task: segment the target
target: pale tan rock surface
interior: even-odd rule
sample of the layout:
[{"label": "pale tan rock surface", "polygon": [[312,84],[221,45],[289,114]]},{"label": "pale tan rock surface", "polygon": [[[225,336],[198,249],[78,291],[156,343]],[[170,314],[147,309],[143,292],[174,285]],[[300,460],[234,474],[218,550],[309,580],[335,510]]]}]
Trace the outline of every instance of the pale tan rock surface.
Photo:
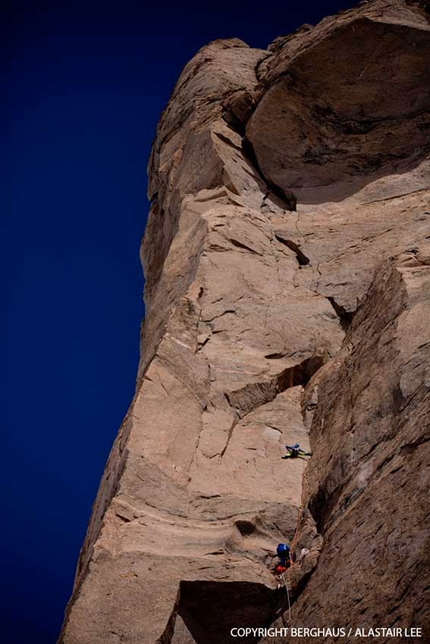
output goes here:
[{"label": "pale tan rock surface", "polygon": [[[320,537],[313,543],[306,530],[297,532],[297,549],[305,544],[310,550],[322,548],[317,567],[293,608],[293,624],[298,627],[328,626],[349,629],[393,626],[422,628],[422,641],[430,640],[430,604],[428,600],[430,569],[429,554],[430,536],[428,527],[430,460],[430,242],[411,253],[406,253],[381,265],[362,305],[355,316],[339,355],[316,374],[308,386],[304,400],[305,417],[310,428],[313,456],[307,470],[303,516],[313,516]],[[381,642],[393,642],[393,637],[378,637]],[[333,642],[333,637],[322,638],[320,642]],[[355,642],[357,638],[347,637],[341,641]],[[412,641],[402,636],[395,641]],[[302,641],[311,642],[315,639],[304,637]]]},{"label": "pale tan rock surface", "polygon": [[[229,634],[231,626],[268,626],[286,609],[286,590],[277,590],[271,569],[277,542],[293,540],[297,555],[304,546],[311,552],[291,572],[294,620],[304,626],[341,624],[426,625],[430,619],[423,606],[429,582],[423,521],[428,520],[428,503],[429,355],[430,122],[429,117],[430,24],[425,12],[400,0],[376,0],[275,41],[268,51],[255,50],[238,40],[216,41],[200,50],[184,70],[159,123],[149,165],[151,210],[142,246],[146,308],[136,395],[109,457],[78,566],[74,589],[59,642],[63,644],[221,644],[234,641]],[[304,479],[305,461],[281,459],[291,441],[314,452]]]}]

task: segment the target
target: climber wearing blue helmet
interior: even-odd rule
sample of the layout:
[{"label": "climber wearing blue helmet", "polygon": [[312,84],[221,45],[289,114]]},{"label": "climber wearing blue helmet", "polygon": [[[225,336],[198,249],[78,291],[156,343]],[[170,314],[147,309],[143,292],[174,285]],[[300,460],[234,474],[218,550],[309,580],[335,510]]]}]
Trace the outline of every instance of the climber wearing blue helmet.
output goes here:
[{"label": "climber wearing blue helmet", "polygon": [[284,574],[290,566],[291,562],[290,561],[290,547],[284,543],[280,543],[277,547],[277,554],[279,561],[275,567],[274,574],[278,577]]},{"label": "climber wearing blue helmet", "polygon": [[290,458],[301,458],[305,456],[311,456],[311,452],[306,452],[299,447],[301,446],[297,443],[291,446],[287,445],[286,446],[287,452],[286,456],[281,457],[285,459]]},{"label": "climber wearing blue helmet", "polygon": [[289,561],[290,557],[290,548],[287,544],[283,543],[279,543],[277,547],[277,556],[279,557],[281,565],[285,565],[287,560]]}]

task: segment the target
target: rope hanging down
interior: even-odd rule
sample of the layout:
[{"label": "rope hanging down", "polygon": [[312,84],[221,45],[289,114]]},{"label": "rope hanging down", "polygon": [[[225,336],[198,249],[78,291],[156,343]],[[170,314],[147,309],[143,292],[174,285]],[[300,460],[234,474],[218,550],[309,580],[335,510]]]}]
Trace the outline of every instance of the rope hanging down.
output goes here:
[{"label": "rope hanging down", "polygon": [[288,623],[292,622],[291,621],[291,609],[290,596],[289,592],[288,583],[286,579],[285,578],[285,573],[283,573],[282,576],[287,595],[288,605]]}]

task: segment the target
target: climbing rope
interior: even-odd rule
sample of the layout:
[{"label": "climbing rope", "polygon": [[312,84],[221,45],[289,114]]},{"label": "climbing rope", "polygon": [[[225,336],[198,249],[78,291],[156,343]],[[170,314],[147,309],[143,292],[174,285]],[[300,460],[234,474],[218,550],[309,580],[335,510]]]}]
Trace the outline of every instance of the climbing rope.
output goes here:
[{"label": "climbing rope", "polygon": [[291,609],[290,596],[289,592],[288,583],[286,579],[285,578],[285,573],[282,573],[282,577],[286,591],[287,595],[288,605],[288,623],[292,622],[291,621]]}]

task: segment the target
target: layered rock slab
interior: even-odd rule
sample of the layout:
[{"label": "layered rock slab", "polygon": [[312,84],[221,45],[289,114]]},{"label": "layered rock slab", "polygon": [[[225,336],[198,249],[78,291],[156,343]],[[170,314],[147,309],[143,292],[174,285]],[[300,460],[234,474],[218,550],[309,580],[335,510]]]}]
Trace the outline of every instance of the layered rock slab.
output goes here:
[{"label": "layered rock slab", "polygon": [[[151,210],[142,246],[146,308],[136,395],[110,455],[79,562],[75,586],[60,640],[63,644],[136,643],[212,644],[230,641],[230,625],[267,625],[285,608],[285,593],[277,592],[269,569],[277,542],[292,539],[300,515],[295,544],[312,550],[293,576],[293,598],[304,592],[326,538],[315,504],[322,484],[336,464],[316,444],[308,485],[302,488],[303,461],[282,461],[283,445],[294,441],[309,447],[309,422],[302,414],[303,387],[344,359],[345,332],[366,309],[375,269],[381,259],[402,253],[415,262],[428,235],[429,187],[426,129],[426,99],[420,95],[427,78],[428,22],[424,14],[397,0],[368,3],[276,43],[267,52],[251,49],[239,40],[217,41],[202,49],[184,69],[159,124],[149,166]],[[354,36],[364,28],[368,38],[392,43],[390,64],[411,72],[409,100],[420,102],[417,118],[409,119],[411,105],[400,101],[394,121],[392,112],[376,118],[371,100],[368,114],[356,118],[371,121],[368,132],[343,131],[329,155],[319,155],[319,139],[332,140],[331,127],[338,128],[342,104],[332,106],[335,83],[345,82],[346,112],[357,110],[365,85],[345,77],[345,65],[329,66],[326,93],[314,76],[328,67],[329,57],[316,55],[331,48],[366,47],[361,60],[372,89],[385,67],[369,61],[368,43]],[[290,112],[273,117],[278,102],[271,99],[288,76],[300,77],[297,99],[316,109],[315,134],[302,132]],[[392,121],[401,158],[386,156],[387,123]],[[293,126],[308,138],[313,158],[297,145]],[[290,131],[287,162],[277,156],[276,140],[283,141]],[[306,605],[297,600],[297,617],[307,622]],[[304,181],[299,186],[290,169],[299,166]],[[337,154],[347,149],[346,174]],[[396,90],[392,91],[389,109],[396,109]],[[375,450],[379,433],[366,438]],[[321,116],[321,101],[334,109]],[[319,400],[308,403],[318,418]],[[291,87],[278,98],[288,103]],[[265,140],[276,149],[266,155]],[[336,391],[332,386],[330,404],[335,404]],[[353,413],[345,401],[342,413]],[[312,443],[319,436],[312,426]],[[265,131],[271,118],[274,131]],[[306,504],[300,513],[303,491]]]}]

